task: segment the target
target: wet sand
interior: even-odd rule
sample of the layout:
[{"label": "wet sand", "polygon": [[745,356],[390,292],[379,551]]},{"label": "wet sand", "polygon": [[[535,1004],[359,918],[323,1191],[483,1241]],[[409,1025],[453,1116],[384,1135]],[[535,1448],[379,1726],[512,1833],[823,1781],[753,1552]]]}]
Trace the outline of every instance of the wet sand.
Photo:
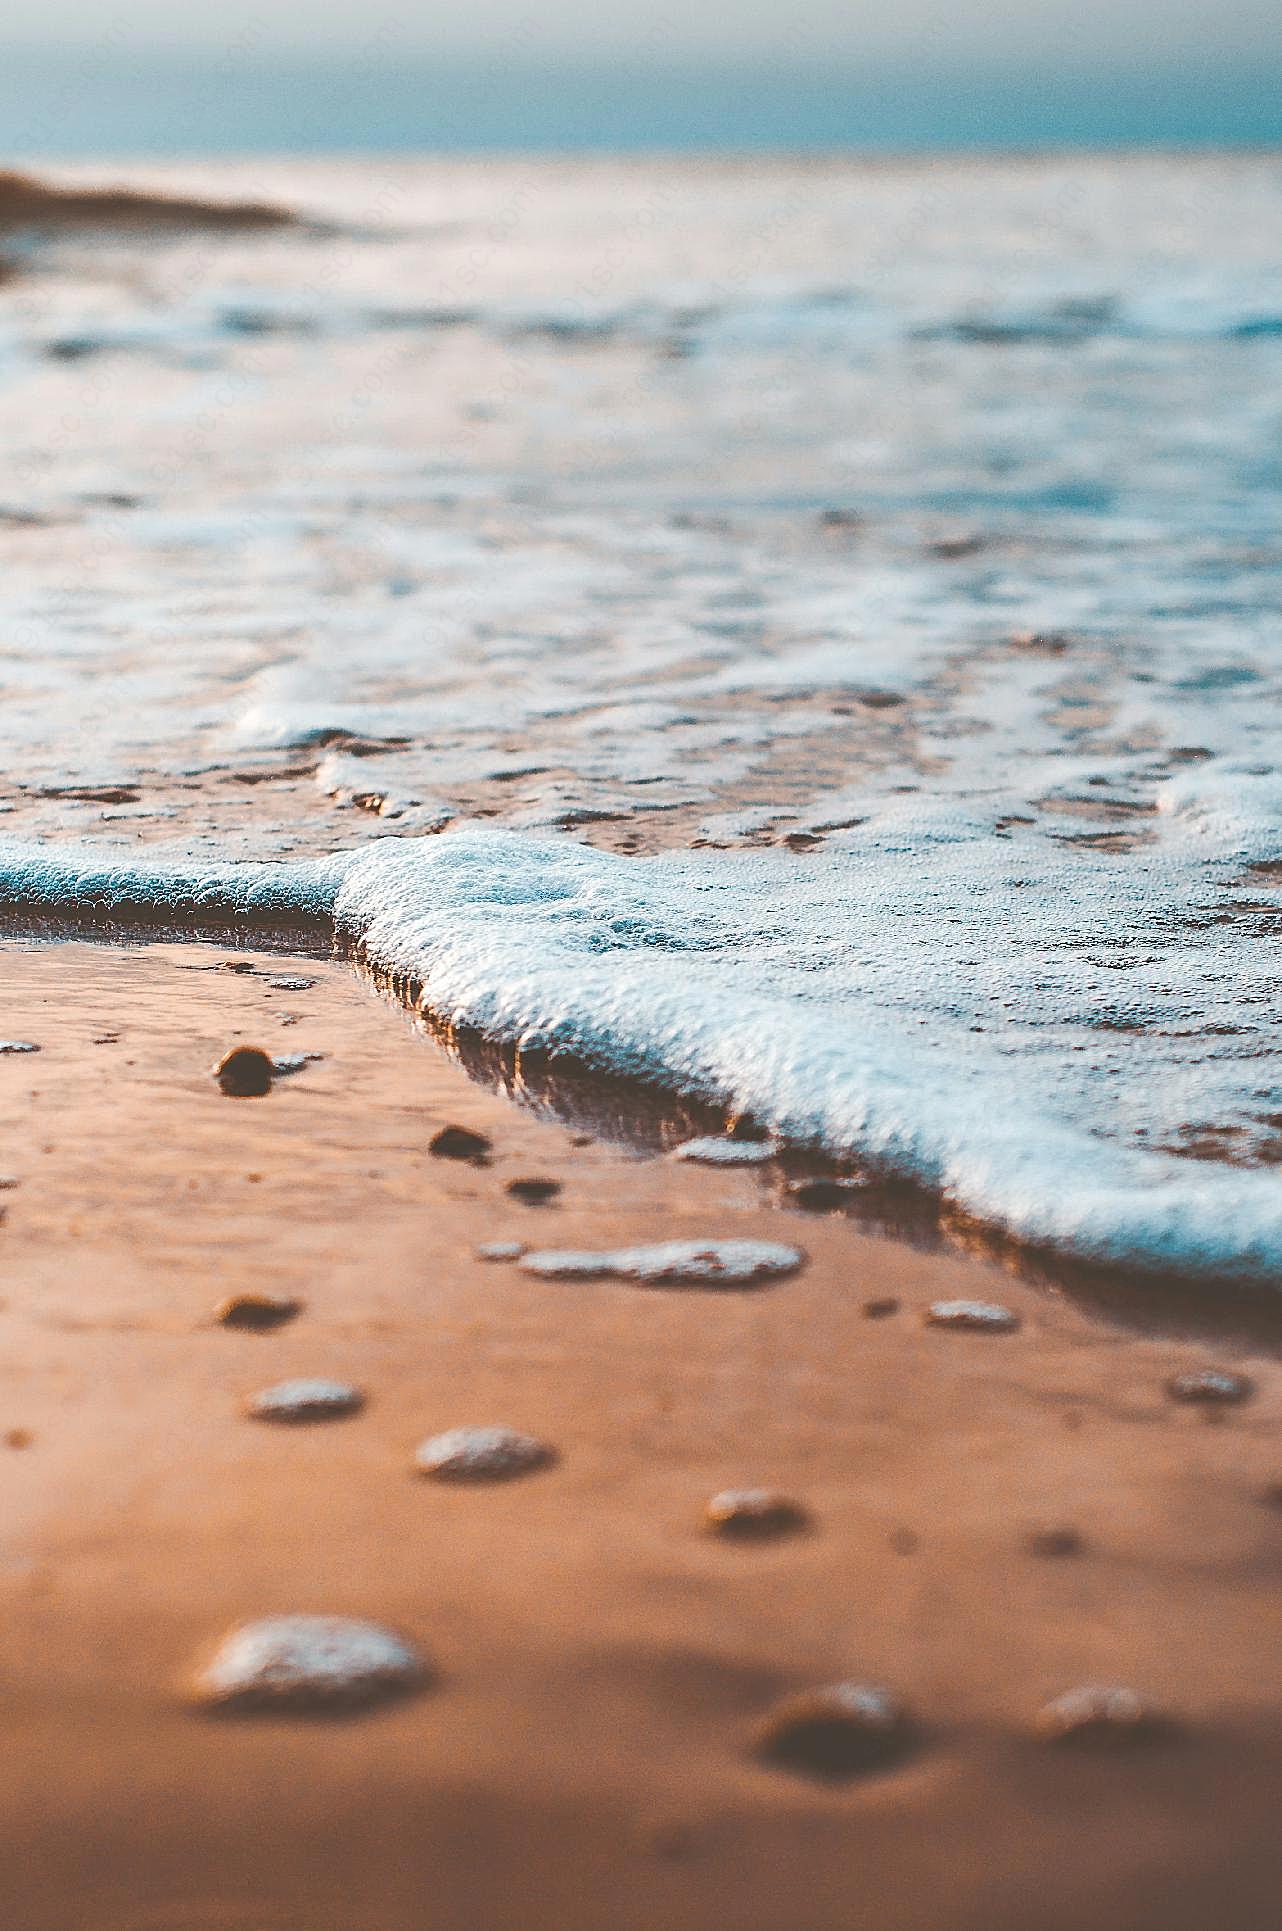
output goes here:
[{"label": "wet sand", "polygon": [[[418,1931],[597,1930],[900,1931],[1261,1930],[1275,1922],[1282,1693],[1276,1654],[1282,1511],[1266,1497],[1282,1476],[1276,1329],[1249,1316],[1198,1335],[1096,1281],[1089,1297],[946,1242],[911,1246],[843,1215],[801,1212],[774,1167],[716,1168],[672,1162],[655,1149],[707,1125],[567,1084],[525,1107],[475,1081],[344,962],[197,945],[73,943],[3,946],[4,1034],[42,1050],[0,1056],[5,1215],[0,1402],[4,1921],[16,1931]],[[422,1696],[350,1719],[212,1717],[192,1706],[188,1685],[207,1649],[240,1619],[297,1611],[368,1617],[410,1637],[437,1674]],[[475,1255],[484,1242],[592,1248],[687,1237],[790,1241],[808,1256],[797,1275],[747,1292],[545,1280]],[[916,1726],[902,1760],[839,1786],[753,1758],[752,1733],[779,1698],[849,1677],[893,1689]],[[1080,1683],[1128,1684],[1173,1719],[1168,1733],[1115,1751],[1054,1747],[1033,1735],[1045,1701]],[[431,1483],[412,1472],[423,1437],[469,1423],[505,1423],[552,1444],[557,1462],[504,1485]],[[810,1513],[807,1531],[757,1543],[710,1535],[702,1511],[719,1489],[776,1486]],[[247,1398],[294,1376],[350,1381],[367,1399],[350,1418],[285,1428],[247,1418]],[[231,1046],[324,1055],[256,1100],[224,1097],[208,1069]],[[1219,1409],[1172,1401],[1168,1379],[1210,1365],[1249,1373],[1254,1397]],[[230,1295],[267,1291],[304,1302],[297,1319],[257,1334],[218,1325],[212,1310]],[[1013,1333],[928,1326],[932,1302],[995,1301],[1020,1318]],[[432,1157],[428,1142],[452,1122],[492,1139],[489,1166]],[[507,1185],[531,1177],[562,1182],[552,1205],[524,1206]],[[1081,1549],[1050,1556],[1035,1536],[1075,1528]]]}]

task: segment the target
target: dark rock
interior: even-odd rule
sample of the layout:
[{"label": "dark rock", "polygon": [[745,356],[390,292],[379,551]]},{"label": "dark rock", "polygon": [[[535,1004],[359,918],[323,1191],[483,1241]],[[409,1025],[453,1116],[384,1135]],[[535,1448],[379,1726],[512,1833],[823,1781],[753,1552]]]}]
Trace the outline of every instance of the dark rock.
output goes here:
[{"label": "dark rock", "polygon": [[544,1178],[518,1178],[508,1182],[506,1192],[524,1204],[535,1206],[547,1204],[562,1191],[562,1183],[556,1180]]},{"label": "dark rock", "polygon": [[429,1152],[436,1157],[469,1162],[475,1164],[485,1164],[492,1149],[492,1143],[486,1136],[462,1126],[451,1124],[440,1129],[429,1143]]},{"label": "dark rock", "polygon": [[723,1490],[710,1499],[705,1508],[705,1521],[710,1531],[725,1539],[738,1540],[766,1540],[799,1532],[808,1525],[808,1514],[802,1505],[780,1491],[761,1488]]},{"label": "dark rock", "polygon": [[808,1212],[819,1213],[839,1212],[847,1208],[862,1189],[862,1183],[851,1178],[811,1177],[787,1183],[786,1193],[789,1204]]},{"label": "dark rock", "polygon": [[842,1781],[888,1768],[904,1755],[911,1740],[906,1715],[894,1694],[884,1688],[850,1681],[784,1699],[761,1723],[753,1740],[753,1753],[766,1762],[823,1780]]},{"label": "dark rock", "polygon": [[259,1293],[248,1293],[229,1297],[215,1308],[215,1319],[223,1326],[257,1332],[271,1331],[294,1319],[301,1312],[302,1302],[296,1298]]},{"label": "dark rock", "polygon": [[271,1089],[275,1071],[272,1057],[260,1048],[249,1046],[241,1046],[229,1050],[215,1066],[214,1075],[224,1094],[235,1097],[254,1097],[266,1095]]}]

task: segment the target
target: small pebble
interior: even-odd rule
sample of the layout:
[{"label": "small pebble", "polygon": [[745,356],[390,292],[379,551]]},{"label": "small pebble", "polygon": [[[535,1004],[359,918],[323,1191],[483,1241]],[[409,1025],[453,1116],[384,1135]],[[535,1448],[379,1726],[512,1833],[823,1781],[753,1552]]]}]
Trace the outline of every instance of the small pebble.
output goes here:
[{"label": "small pebble", "polygon": [[359,1411],[364,1406],[364,1395],[353,1385],[322,1378],[285,1380],[252,1396],[246,1404],[247,1412],[252,1418],[290,1423],[341,1418]]},{"label": "small pebble", "polygon": [[483,1164],[492,1150],[492,1143],[486,1136],[459,1125],[448,1125],[438,1131],[429,1143],[429,1152],[436,1157]]},{"label": "small pebble", "polygon": [[1083,1538],[1076,1529],[1068,1525],[1051,1525],[1032,1530],[1027,1536],[1027,1548],[1031,1554],[1044,1558],[1065,1558],[1079,1555],[1084,1548]]},{"label": "small pebble", "polygon": [[845,1682],[784,1699],[761,1723],[753,1740],[753,1753],[767,1762],[818,1778],[839,1781],[886,1768],[903,1756],[909,1742],[909,1728],[903,1708],[890,1690],[860,1683]]},{"label": "small pebble", "polygon": [[31,1042],[14,1040],[2,1040],[0,1044],[0,1055],[16,1055],[36,1053],[41,1050],[39,1045]]},{"label": "small pebble", "polygon": [[887,1318],[897,1313],[900,1307],[900,1302],[891,1296],[871,1299],[863,1303],[862,1312],[865,1318],[876,1320]]},{"label": "small pebble", "polygon": [[461,1426],[422,1441],[414,1455],[418,1472],[442,1481],[502,1481],[547,1466],[556,1459],[555,1450],[535,1437],[501,1426]]},{"label": "small pebble", "polygon": [[0,1190],[6,1191],[16,1188],[20,1183],[16,1176],[8,1175],[0,1175]]},{"label": "small pebble", "polygon": [[477,1258],[492,1262],[506,1262],[518,1259],[526,1252],[526,1244],[519,1241],[499,1241],[480,1245],[476,1250]]},{"label": "small pebble", "polygon": [[800,1531],[807,1526],[808,1516],[803,1506],[782,1492],[769,1488],[723,1490],[713,1496],[706,1505],[705,1520],[709,1530],[724,1538],[738,1540],[765,1540]]},{"label": "small pebble", "polygon": [[939,1301],[931,1305],[926,1316],[927,1324],[969,1331],[993,1333],[1012,1332],[1020,1326],[1019,1318],[1009,1310],[997,1304],[968,1300]]},{"label": "small pebble", "polygon": [[1246,1401],[1254,1392],[1254,1384],[1246,1375],[1214,1368],[1178,1374],[1167,1382],[1167,1390],[1171,1398],[1181,1402],[1213,1405],[1218,1404],[1236,1404]]},{"label": "small pebble", "polygon": [[374,1623],[338,1617],[294,1613],[242,1624],[225,1638],[209,1663],[197,1675],[194,1686],[197,1699],[208,1708],[233,1712],[341,1712],[367,1706],[412,1692],[426,1682],[429,1673],[421,1657],[402,1637]]},{"label": "small pebble", "polygon": [[617,1250],[547,1251],[530,1253],[521,1258],[521,1268],[542,1278],[577,1280],[609,1277],[635,1281],[645,1285],[688,1284],[716,1287],[746,1286],[792,1273],[802,1265],[805,1257],[799,1250],[779,1244],[740,1239],[708,1242],[677,1241]]},{"label": "small pebble", "polygon": [[294,992],[309,989],[315,984],[314,980],[307,978],[282,976],[269,979],[269,986],[274,990]]},{"label": "small pebble", "polygon": [[1101,1745],[1127,1744],[1147,1737],[1160,1727],[1155,1713],[1134,1690],[1124,1687],[1086,1685],[1067,1691],[1044,1706],[1036,1718],[1036,1732],[1046,1740]]},{"label": "small pebble", "polygon": [[679,1161],[722,1166],[747,1166],[763,1164],[777,1157],[778,1148],[770,1142],[746,1140],[708,1136],[687,1141],[674,1148],[670,1157]]},{"label": "small pebble", "polygon": [[224,1326],[258,1332],[273,1330],[292,1320],[301,1312],[303,1303],[296,1298],[259,1293],[248,1293],[228,1297],[215,1308],[215,1319]]},{"label": "small pebble", "polygon": [[229,1050],[215,1066],[213,1074],[225,1095],[236,1097],[254,1097],[266,1095],[271,1089],[274,1073],[274,1064],[270,1055],[257,1047],[241,1046]]},{"label": "small pebble", "polygon": [[506,1191],[511,1196],[526,1205],[545,1205],[561,1193],[562,1187],[559,1181],[543,1178],[516,1178],[507,1183]]}]

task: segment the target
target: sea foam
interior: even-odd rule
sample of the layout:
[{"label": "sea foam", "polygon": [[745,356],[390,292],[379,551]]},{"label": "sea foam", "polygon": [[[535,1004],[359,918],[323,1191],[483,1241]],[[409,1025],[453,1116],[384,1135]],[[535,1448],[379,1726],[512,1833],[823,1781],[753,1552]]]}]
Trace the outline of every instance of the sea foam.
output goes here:
[{"label": "sea foam", "polygon": [[[204,866],[10,849],[0,852],[0,904],[65,913],[152,917],[168,923],[217,918],[325,919],[364,962],[414,987],[424,1009],[521,1052],[565,1056],[602,1073],[648,1081],[753,1117],[780,1140],[856,1159],[922,1184],[1015,1240],[1097,1262],[1195,1277],[1268,1280],[1282,1273],[1282,1185],[1276,1170],[1180,1156],[1184,1125],[1270,1111],[1259,1038],[1223,1021],[1272,984],[1268,947],[1226,946],[1218,925],[1176,920],[1178,896],[1203,906],[1218,874],[1228,883],[1252,850],[1267,850],[1274,780],[1222,773],[1175,782],[1168,816],[1180,848],[1137,873],[1106,856],[1011,863],[991,837],[969,836],[965,818],[928,829],[920,821],[868,832],[863,850],[793,855],[689,853],[629,860],[572,842],[471,825],[431,838],[377,840],[354,852],[304,864]],[[1132,990],[1122,1017],[1113,985],[1121,965]],[[1206,862],[1189,865],[1190,839]],[[1024,926],[1005,925],[1017,903]]]}]

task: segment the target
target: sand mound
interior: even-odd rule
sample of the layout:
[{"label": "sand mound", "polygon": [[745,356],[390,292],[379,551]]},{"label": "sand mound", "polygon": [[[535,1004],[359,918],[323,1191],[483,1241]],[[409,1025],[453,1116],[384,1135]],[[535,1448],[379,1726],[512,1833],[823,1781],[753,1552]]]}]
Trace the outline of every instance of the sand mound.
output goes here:
[{"label": "sand mound", "polygon": [[19,172],[0,171],[0,231],[34,225],[57,225],[61,227],[251,229],[288,225],[295,219],[288,210],[266,204],[212,201],[120,188],[96,189],[52,186]]}]

